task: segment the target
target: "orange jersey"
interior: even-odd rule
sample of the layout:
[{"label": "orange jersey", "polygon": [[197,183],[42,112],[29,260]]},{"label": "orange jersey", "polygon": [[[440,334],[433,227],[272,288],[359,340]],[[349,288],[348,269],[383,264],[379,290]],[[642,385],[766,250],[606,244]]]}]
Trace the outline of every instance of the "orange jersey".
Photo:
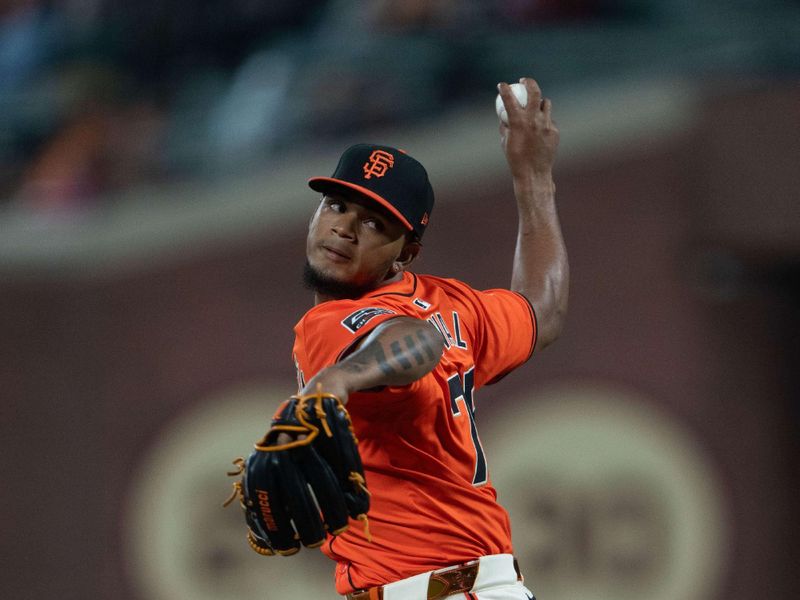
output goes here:
[{"label": "orange jersey", "polygon": [[536,332],[534,313],[524,296],[505,290],[478,291],[457,280],[405,273],[403,279],[355,300],[328,301],[311,308],[295,327],[294,354],[301,386],[320,370],[337,362],[352,345],[381,323],[401,315],[427,320],[439,330],[445,341],[444,354],[434,370],[410,385],[350,394],[348,406],[358,440],[368,486],[372,495],[368,521],[373,541],[368,543],[360,523],[353,521],[347,532],[327,540],[322,552],[337,561],[336,590],[341,594],[402,579],[422,572],[472,560],[483,555],[512,553],[509,519],[505,510],[496,501],[496,492],[489,481],[487,465],[474,420],[475,391],[524,363],[532,353]]}]

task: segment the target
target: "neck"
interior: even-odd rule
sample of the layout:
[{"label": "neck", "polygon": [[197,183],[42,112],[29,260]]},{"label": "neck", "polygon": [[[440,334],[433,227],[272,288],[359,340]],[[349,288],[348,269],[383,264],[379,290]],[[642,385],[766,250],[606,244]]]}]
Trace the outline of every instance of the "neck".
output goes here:
[{"label": "neck", "polygon": [[314,304],[317,305],[328,301],[346,299],[355,300],[386,286],[400,281],[402,280],[404,271],[401,271],[385,279],[372,288],[357,296],[352,297],[348,296],[344,297],[338,296],[334,296],[317,291],[314,292]]}]

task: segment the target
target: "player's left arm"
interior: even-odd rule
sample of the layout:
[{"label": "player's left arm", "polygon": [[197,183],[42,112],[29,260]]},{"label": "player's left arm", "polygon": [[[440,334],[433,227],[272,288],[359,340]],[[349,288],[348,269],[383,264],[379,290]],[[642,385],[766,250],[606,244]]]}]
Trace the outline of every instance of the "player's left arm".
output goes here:
[{"label": "player's left arm", "polygon": [[429,323],[420,319],[402,316],[390,319],[382,323],[363,338],[351,353],[335,364],[323,369],[308,381],[300,395],[314,393],[319,385],[327,392],[337,396],[346,402],[348,395],[352,392],[384,386],[400,386],[410,384],[426,375],[436,367],[442,355],[444,344],[441,334]]},{"label": "player's left arm", "polygon": [[551,117],[551,101],[543,98],[538,85],[532,78],[522,78],[521,82],[527,87],[528,103],[522,108],[507,83],[500,83],[498,88],[508,114],[508,124],[500,123],[501,142],[511,171],[518,210],[518,232],[512,272],[511,289],[524,295],[530,302],[536,315],[537,327],[537,348],[542,348],[553,342],[560,334],[567,310],[568,298],[569,268],[566,249],[555,205],[555,186],[552,173],[560,134]]}]

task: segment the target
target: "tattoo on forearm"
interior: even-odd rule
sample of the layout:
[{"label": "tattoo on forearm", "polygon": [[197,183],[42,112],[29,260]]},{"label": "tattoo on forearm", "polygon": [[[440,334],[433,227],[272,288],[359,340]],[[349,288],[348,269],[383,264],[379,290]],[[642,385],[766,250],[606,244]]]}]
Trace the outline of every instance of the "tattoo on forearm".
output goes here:
[{"label": "tattoo on forearm", "polygon": [[424,365],[425,359],[419,350],[412,336],[404,336],[404,339],[406,345],[412,354],[418,365]]},{"label": "tattoo on forearm", "polygon": [[362,373],[374,368],[376,364],[383,375],[390,378],[398,375],[404,371],[410,371],[414,369],[413,361],[419,366],[430,364],[438,359],[435,350],[438,340],[434,339],[432,334],[420,328],[412,334],[404,335],[402,341],[393,341],[388,343],[388,349],[383,341],[377,339],[367,344],[360,350],[340,363],[340,368],[352,373]]},{"label": "tattoo on forearm", "polygon": [[376,363],[384,375],[389,376],[396,374],[395,370],[389,363],[382,347],[380,343],[373,343],[366,347],[364,350],[353,355],[347,360],[340,363],[340,368],[353,373],[360,373],[369,369],[371,365]]},{"label": "tattoo on forearm", "polygon": [[391,342],[390,347],[393,355],[395,359],[405,371],[413,368],[411,361],[411,357],[416,361],[417,365],[424,365],[428,362],[436,361],[437,357],[433,348],[435,343],[431,338],[429,333],[424,330],[416,330],[416,336],[420,343],[416,342],[413,335],[408,335],[404,336],[405,350],[399,341]]},{"label": "tattoo on forearm", "polygon": [[394,368],[389,364],[381,343],[375,343],[371,352],[371,357],[375,359],[379,367],[384,375],[389,376],[394,375],[396,372]]},{"label": "tattoo on forearm", "polygon": [[394,356],[394,357],[404,370],[409,370],[412,368],[412,364],[407,358],[403,349],[398,341],[390,343],[390,347]]}]

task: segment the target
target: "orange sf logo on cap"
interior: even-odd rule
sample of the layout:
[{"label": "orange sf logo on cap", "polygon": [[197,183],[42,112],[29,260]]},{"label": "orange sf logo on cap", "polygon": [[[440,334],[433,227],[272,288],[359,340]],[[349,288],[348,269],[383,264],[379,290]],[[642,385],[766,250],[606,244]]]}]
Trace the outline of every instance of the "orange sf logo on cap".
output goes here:
[{"label": "orange sf logo on cap", "polygon": [[364,175],[364,179],[370,179],[373,175],[379,178],[385,175],[389,168],[393,167],[394,161],[393,155],[383,150],[374,150],[370,156],[368,161],[363,165]]}]

